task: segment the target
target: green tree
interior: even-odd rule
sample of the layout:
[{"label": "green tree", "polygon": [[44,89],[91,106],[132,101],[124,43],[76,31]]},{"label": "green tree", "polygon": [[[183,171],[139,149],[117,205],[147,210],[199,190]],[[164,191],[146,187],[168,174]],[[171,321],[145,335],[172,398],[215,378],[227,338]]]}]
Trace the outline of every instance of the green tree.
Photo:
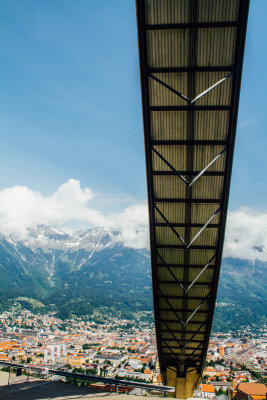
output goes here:
[{"label": "green tree", "polygon": [[97,370],[96,369],[92,369],[88,368],[87,370],[86,368],[86,374],[91,375],[97,375]]},{"label": "green tree", "polygon": [[209,376],[210,375],[205,375],[203,376],[202,377],[202,382],[206,382],[206,381]]},{"label": "green tree", "polygon": [[75,367],[77,368],[74,368],[73,372],[75,373],[79,373],[84,374],[84,372],[83,368],[79,367]]},{"label": "green tree", "polygon": [[219,396],[226,393],[220,388],[221,389],[216,390],[215,393],[216,391],[216,396]]}]

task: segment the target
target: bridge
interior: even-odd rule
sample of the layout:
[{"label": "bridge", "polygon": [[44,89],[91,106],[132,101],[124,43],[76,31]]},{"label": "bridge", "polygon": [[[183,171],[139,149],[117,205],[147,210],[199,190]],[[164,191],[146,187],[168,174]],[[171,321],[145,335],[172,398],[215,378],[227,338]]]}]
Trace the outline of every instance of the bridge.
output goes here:
[{"label": "bridge", "polygon": [[212,323],[222,255],[236,129],[249,0],[136,0],[143,114],[148,192],[152,272],[155,319],[159,360],[164,384],[176,387],[176,398],[191,398],[194,388],[198,385],[205,361]]}]

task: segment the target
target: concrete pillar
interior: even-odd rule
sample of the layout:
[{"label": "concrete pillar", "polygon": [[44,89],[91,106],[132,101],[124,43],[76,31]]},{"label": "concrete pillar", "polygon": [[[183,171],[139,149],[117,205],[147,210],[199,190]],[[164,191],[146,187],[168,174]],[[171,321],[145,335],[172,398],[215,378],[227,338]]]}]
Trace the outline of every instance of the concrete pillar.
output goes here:
[{"label": "concrete pillar", "polygon": [[197,370],[192,370],[188,369],[185,377],[181,377],[177,376],[177,374],[176,370],[173,366],[171,369],[167,368],[166,376],[167,378],[167,385],[175,387],[175,393],[174,397],[178,399],[183,399],[183,400],[188,398],[193,397],[193,393],[198,384],[199,380],[199,376],[196,371]]}]

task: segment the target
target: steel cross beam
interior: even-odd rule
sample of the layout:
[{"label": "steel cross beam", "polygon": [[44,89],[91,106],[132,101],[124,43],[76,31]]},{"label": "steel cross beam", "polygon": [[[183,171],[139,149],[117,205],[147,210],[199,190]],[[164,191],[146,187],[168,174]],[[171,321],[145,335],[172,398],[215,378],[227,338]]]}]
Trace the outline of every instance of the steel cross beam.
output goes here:
[{"label": "steel cross beam", "polygon": [[[181,173],[174,168],[168,160],[153,147],[152,146],[152,151],[170,168],[172,172],[178,176],[184,183],[190,187],[210,168],[215,162],[216,161],[226,152],[226,148],[225,148],[215,157],[199,172],[191,182],[186,179]],[[191,170],[190,173],[191,175]]]},{"label": "steel cross beam", "polygon": [[178,0],[167,2],[163,0],[136,0],[144,130],[148,194],[153,292],[157,344],[163,382],[176,387],[176,398],[190,397],[200,378],[205,360],[214,310],[222,255],[237,119],[249,0],[224,0],[223,4],[209,0],[202,2],[198,0]]},{"label": "steel cross beam", "polygon": [[184,95],[180,92],[164,82],[160,79],[151,74],[150,75],[151,78],[178,96],[190,104],[192,104],[194,103],[201,98],[214,89],[228,79],[233,76],[232,72],[231,72],[224,77],[218,81],[216,82],[208,88],[192,99],[191,99]]},{"label": "steel cross beam", "polygon": [[154,207],[165,222],[166,224],[171,230],[183,245],[188,249],[195,241],[201,234],[204,230],[206,228],[207,228],[211,221],[215,218],[217,214],[221,211],[222,207],[219,207],[215,212],[201,228],[190,241],[189,243],[186,243],[179,233],[175,230],[173,226],[164,215],[156,205],[154,205]]}]

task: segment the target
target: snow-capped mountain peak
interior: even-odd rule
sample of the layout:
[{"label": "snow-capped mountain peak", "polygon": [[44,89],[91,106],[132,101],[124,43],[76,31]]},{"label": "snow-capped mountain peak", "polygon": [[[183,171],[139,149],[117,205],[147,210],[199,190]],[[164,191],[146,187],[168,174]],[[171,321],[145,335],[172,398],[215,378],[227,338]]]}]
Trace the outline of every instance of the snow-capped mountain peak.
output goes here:
[{"label": "snow-capped mountain peak", "polygon": [[[34,231],[33,229],[29,231],[29,235],[27,241],[20,242],[34,250],[38,248],[45,250],[53,249],[66,250],[74,249],[72,250],[84,249],[88,251],[93,251],[101,250],[106,247],[118,242],[118,238],[119,232],[114,229],[107,227],[98,227],[71,233],[61,231],[52,227],[40,225]],[[12,238],[8,239],[14,242]]]}]

